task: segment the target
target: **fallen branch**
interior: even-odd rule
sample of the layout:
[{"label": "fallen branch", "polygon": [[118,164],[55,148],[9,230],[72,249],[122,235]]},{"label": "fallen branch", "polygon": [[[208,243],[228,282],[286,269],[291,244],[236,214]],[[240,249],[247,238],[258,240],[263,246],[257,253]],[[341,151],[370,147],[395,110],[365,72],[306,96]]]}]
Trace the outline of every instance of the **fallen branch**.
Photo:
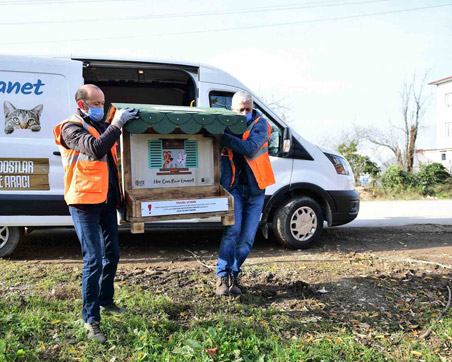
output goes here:
[{"label": "fallen branch", "polygon": [[348,259],[297,259],[293,260],[276,260],[263,262],[253,263],[248,263],[244,266],[250,267],[248,266],[256,266],[269,264],[280,263],[287,263],[308,262],[346,262],[350,260]]},{"label": "fallen branch", "polygon": [[424,334],[420,336],[420,338],[425,339],[429,337],[431,333],[433,328],[436,324],[449,309],[451,304],[452,295],[451,290],[447,284],[448,294],[448,301],[446,306],[444,310],[438,315],[436,319],[430,327]]},{"label": "fallen branch", "polygon": [[198,263],[199,263],[203,266],[209,269],[214,269],[215,267],[211,265],[208,265],[202,262],[200,259],[195,253],[188,249],[183,249],[192,255]]},{"label": "fallen branch", "polygon": [[407,332],[405,330],[404,332],[403,330],[402,335],[396,342],[392,343],[393,346],[397,345],[402,341],[405,336]]}]

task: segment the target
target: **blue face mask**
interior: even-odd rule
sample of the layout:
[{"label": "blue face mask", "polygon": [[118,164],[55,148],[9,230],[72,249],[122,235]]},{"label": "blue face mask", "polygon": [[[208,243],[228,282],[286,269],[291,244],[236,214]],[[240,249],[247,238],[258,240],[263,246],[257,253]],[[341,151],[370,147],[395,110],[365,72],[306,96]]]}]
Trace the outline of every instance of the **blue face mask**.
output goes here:
[{"label": "blue face mask", "polygon": [[98,122],[98,121],[102,120],[103,116],[104,116],[104,112],[103,108],[89,108],[88,116],[94,121]]},{"label": "blue face mask", "polygon": [[[88,107],[89,108],[89,112],[83,112],[86,114],[94,121],[98,122],[102,119],[104,115],[104,111],[103,108],[96,108]],[[84,104],[87,106],[86,103]]]},{"label": "blue face mask", "polygon": [[252,112],[251,112],[247,114],[246,115],[246,119],[247,121],[251,121],[252,119]]}]

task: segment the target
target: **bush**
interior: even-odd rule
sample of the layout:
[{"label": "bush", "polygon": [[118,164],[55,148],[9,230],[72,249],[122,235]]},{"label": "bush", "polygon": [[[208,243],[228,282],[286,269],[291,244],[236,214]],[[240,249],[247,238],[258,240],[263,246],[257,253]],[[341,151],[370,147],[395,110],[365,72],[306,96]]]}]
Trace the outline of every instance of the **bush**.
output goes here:
[{"label": "bush", "polygon": [[431,186],[435,186],[441,184],[443,184],[452,177],[442,164],[438,163],[434,163],[430,164],[421,166],[417,176],[421,184],[427,186],[427,187]]},{"label": "bush", "polygon": [[416,188],[420,186],[419,181],[417,177],[411,173],[404,171],[398,166],[390,166],[386,171],[382,179],[382,183],[384,188],[392,189],[400,192],[406,190]]},{"label": "bush", "polygon": [[439,198],[442,199],[448,199],[452,198],[452,177],[450,177],[443,183],[435,186],[435,191],[434,195]]},{"label": "bush", "polygon": [[416,194],[420,197],[427,195],[433,195],[442,198],[447,198],[452,196],[452,178],[442,164],[437,163],[433,163],[428,165],[422,165],[419,172],[415,174],[409,173],[403,170],[398,166],[392,166],[388,168],[382,178],[383,194],[388,191],[394,198],[415,198]]}]

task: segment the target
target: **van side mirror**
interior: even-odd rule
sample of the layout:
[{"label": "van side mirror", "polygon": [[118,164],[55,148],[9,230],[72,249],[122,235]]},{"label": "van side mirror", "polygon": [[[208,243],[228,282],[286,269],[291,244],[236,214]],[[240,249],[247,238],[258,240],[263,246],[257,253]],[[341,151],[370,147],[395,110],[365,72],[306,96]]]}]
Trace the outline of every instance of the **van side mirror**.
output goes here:
[{"label": "van side mirror", "polygon": [[290,152],[292,136],[290,128],[285,128],[283,134],[283,145],[282,156],[284,157],[288,157]]}]

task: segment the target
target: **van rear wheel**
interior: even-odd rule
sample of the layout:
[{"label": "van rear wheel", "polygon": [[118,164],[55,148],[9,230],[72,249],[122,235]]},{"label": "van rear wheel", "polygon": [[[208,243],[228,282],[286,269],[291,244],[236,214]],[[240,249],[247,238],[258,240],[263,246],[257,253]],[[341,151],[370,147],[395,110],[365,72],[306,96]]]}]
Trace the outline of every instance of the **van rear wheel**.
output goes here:
[{"label": "van rear wheel", "polygon": [[311,247],[319,237],[322,231],[324,219],[321,208],[316,201],[309,197],[296,197],[290,199],[279,207],[274,214],[273,223],[273,231],[278,241],[285,246],[294,249],[305,249]]},{"label": "van rear wheel", "polygon": [[11,255],[23,237],[24,233],[24,228],[22,227],[0,226],[0,257],[7,257]]}]

